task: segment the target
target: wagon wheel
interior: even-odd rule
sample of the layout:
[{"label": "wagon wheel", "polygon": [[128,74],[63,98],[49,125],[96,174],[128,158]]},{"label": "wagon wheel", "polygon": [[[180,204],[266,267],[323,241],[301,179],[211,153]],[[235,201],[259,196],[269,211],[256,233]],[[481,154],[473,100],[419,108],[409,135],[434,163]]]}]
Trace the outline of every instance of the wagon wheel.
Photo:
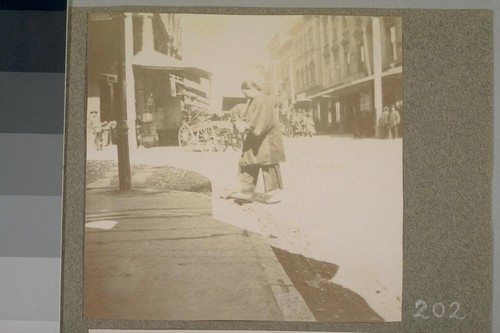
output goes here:
[{"label": "wagon wheel", "polygon": [[227,150],[228,145],[228,141],[227,132],[225,129],[221,130],[215,126],[211,126],[210,128],[213,135],[211,139],[212,141],[213,146],[213,150],[217,152],[222,152]]},{"label": "wagon wheel", "polygon": [[213,147],[216,152],[223,152],[227,150],[228,144],[226,139],[224,138],[226,137],[217,136],[214,141],[214,143]]},{"label": "wagon wheel", "polygon": [[230,138],[229,136],[230,134],[226,131],[228,130],[221,130],[217,129],[216,132],[216,137],[214,143],[214,150],[218,152],[222,152],[226,151],[230,142]]},{"label": "wagon wheel", "polygon": [[233,150],[237,151],[242,149],[243,145],[243,142],[241,134],[235,132],[230,134],[231,136],[231,145],[233,149]]},{"label": "wagon wheel", "polygon": [[222,152],[227,150],[228,144],[228,139],[227,135],[226,130],[221,130],[218,128],[212,125],[211,129],[211,133],[213,133],[212,141],[213,145],[213,150],[217,152]]},{"label": "wagon wheel", "polygon": [[180,146],[190,146],[194,143],[195,143],[197,138],[194,135],[191,129],[188,125],[185,124],[180,127],[178,134],[178,141]]},{"label": "wagon wheel", "polygon": [[207,126],[197,131],[197,137],[198,141],[206,151],[210,151],[214,149],[214,145],[216,137],[215,132],[211,126]]}]

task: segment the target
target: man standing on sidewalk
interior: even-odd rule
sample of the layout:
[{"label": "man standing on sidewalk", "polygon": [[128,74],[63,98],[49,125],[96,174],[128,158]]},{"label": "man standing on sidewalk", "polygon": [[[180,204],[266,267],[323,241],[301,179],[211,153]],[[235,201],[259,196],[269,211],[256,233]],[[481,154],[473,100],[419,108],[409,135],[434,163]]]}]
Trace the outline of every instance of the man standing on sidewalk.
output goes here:
[{"label": "man standing on sidewalk", "polygon": [[100,151],[103,147],[102,134],[102,125],[99,115],[98,117],[98,113],[96,110],[92,110],[90,113],[91,116],[89,122],[89,126],[92,132],[92,134],[94,138],[94,144],[96,148],[96,150]]},{"label": "man standing on sidewalk", "polygon": [[244,81],[241,86],[242,93],[249,99],[248,107],[245,116],[246,122],[241,122],[237,124],[237,128],[240,132],[245,134],[242,155],[239,161],[239,167],[238,172],[241,185],[241,191],[232,195],[235,199],[251,201],[253,197],[257,183],[259,172],[261,169],[263,174],[265,192],[269,195],[266,201],[268,203],[276,203],[281,201],[280,194],[283,187],[279,163],[286,160],[277,111],[275,113],[275,103],[270,97],[263,95],[261,87],[255,81]]},{"label": "man standing on sidewalk", "polygon": [[394,139],[398,137],[398,129],[400,121],[400,116],[394,105],[391,105],[391,107],[389,115],[389,138],[390,138]]}]

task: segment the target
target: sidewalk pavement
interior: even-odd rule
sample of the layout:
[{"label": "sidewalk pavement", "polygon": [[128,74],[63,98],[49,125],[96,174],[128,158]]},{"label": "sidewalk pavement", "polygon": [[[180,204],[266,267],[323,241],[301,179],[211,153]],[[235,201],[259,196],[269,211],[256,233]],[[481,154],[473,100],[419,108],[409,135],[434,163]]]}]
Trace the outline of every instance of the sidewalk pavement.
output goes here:
[{"label": "sidewalk pavement", "polygon": [[[273,321],[315,321],[314,317],[280,265],[267,242],[261,235],[226,224],[213,218],[211,194],[183,191],[172,191],[161,189],[141,188],[140,184],[162,168],[145,169],[133,175],[134,191],[120,192],[110,188],[110,179],[100,179],[88,185],[86,200],[87,206],[85,248],[85,300],[84,313],[86,318],[150,320],[250,320]],[[112,172],[108,172],[107,177],[114,177]]]}]

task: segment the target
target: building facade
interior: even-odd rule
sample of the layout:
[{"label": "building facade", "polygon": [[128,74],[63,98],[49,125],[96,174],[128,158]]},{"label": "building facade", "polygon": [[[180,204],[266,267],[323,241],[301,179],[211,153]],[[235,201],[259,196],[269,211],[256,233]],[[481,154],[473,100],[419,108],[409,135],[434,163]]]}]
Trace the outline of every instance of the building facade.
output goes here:
[{"label": "building facade", "polygon": [[[150,147],[160,145],[177,145],[177,134],[180,127],[187,118],[189,113],[207,111],[210,103],[211,73],[185,64],[182,59],[182,23],[176,14],[152,13],[126,13],[114,16],[110,14],[91,14],[89,19],[88,48],[88,111],[97,110],[102,121],[117,120],[117,78],[118,70],[122,70],[126,84],[124,97],[129,133],[129,148],[133,149],[141,146]],[[120,57],[122,57],[123,68],[117,69]]]},{"label": "building facade", "polygon": [[370,137],[378,135],[377,121],[380,117],[383,107],[402,102],[402,18],[390,17],[331,16],[303,16],[298,18],[286,35],[274,38],[269,45],[270,56],[272,60],[268,73],[268,80],[275,83],[275,94],[289,96],[288,101],[295,111],[312,113],[318,133],[331,133]]}]

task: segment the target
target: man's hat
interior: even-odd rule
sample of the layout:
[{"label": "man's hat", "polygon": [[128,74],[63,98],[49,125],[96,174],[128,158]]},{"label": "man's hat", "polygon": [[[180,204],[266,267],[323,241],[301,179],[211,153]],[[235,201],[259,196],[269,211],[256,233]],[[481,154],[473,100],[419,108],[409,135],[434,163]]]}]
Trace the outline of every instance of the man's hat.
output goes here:
[{"label": "man's hat", "polygon": [[262,88],[260,84],[255,80],[249,79],[248,79],[244,81],[243,82],[241,85],[241,89],[252,89],[252,88],[260,91]]},{"label": "man's hat", "polygon": [[95,110],[93,110],[89,113],[97,113],[97,111]]}]

